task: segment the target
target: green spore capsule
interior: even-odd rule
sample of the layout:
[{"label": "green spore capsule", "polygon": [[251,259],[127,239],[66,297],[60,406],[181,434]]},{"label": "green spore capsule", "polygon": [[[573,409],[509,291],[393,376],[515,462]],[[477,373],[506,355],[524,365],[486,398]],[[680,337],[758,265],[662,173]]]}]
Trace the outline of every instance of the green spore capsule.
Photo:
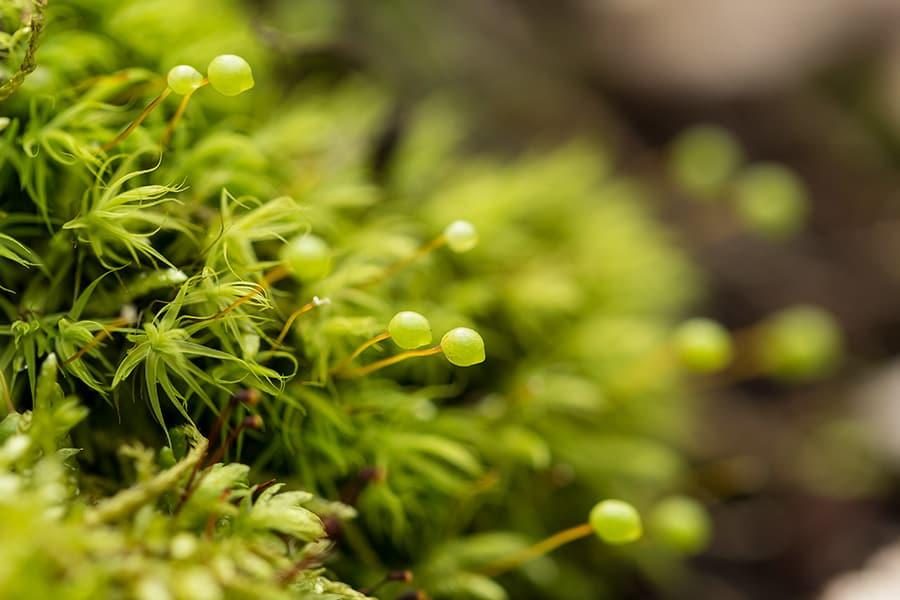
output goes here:
[{"label": "green spore capsule", "polygon": [[463,327],[458,327],[447,332],[443,337],[440,345],[443,353],[449,362],[457,366],[464,367],[471,366],[483,362],[486,357],[483,339],[475,330]]},{"label": "green spore capsule", "polygon": [[703,318],[695,318],[682,323],[676,330],[673,337],[673,345],[679,361],[683,366],[691,371],[705,374],[719,371],[727,366],[733,358],[733,344],[729,332],[718,323],[712,320]]},{"label": "green spore capsule", "polygon": [[203,76],[198,70],[189,65],[178,65],[169,70],[167,77],[167,82],[170,89],[175,93],[179,95],[186,95],[191,93],[203,85]]},{"label": "green spore capsule", "polygon": [[690,555],[703,551],[707,546],[711,537],[712,527],[710,519],[705,507],[695,500],[685,496],[674,496],[665,499],[658,503],[652,510],[648,519],[648,524],[651,534],[658,543],[679,553]]},{"label": "green spore capsule", "polygon": [[738,216],[748,229],[770,238],[779,239],[790,237],[803,228],[807,217],[809,201],[805,185],[794,173],[784,166],[773,164],[763,164],[748,168],[739,177],[735,184],[734,191],[735,205]]},{"label": "green spore capsule", "polygon": [[158,462],[159,466],[165,469],[173,467],[177,461],[171,447],[165,446],[158,451]]},{"label": "green spore capsule", "polygon": [[835,367],[841,358],[843,342],[840,328],[833,316],[823,309],[813,306],[798,306],[783,311],[769,318],[762,328],[757,348],[758,358],[766,372],[776,377],[788,380],[809,380],[825,375]]},{"label": "green spore capsule", "polygon": [[254,81],[250,65],[240,56],[228,54],[215,57],[209,64],[207,71],[207,75],[210,85],[217,91],[226,96],[236,96],[254,87]]},{"label": "green spore capsule", "polygon": [[469,251],[478,245],[478,236],[477,231],[473,224],[464,220],[457,220],[450,223],[444,230],[443,234],[448,247],[455,253],[464,253]]},{"label": "green spore capsule", "polygon": [[735,137],[729,132],[721,127],[706,125],[699,125],[686,130],[673,141],[669,152],[668,169],[670,176],[682,189],[702,199],[710,198],[724,190],[736,171],[742,159],[742,151]]},{"label": "green spore capsule", "polygon": [[413,349],[432,343],[432,333],[430,324],[427,318],[415,311],[400,311],[391,320],[388,327],[388,332],[396,344],[402,349]]},{"label": "green spore capsule", "polygon": [[283,263],[293,277],[302,282],[308,282],[320,279],[329,273],[331,266],[331,249],[323,239],[313,234],[306,234],[292,239],[282,250],[281,257]]},{"label": "green spore capsule", "polygon": [[599,502],[592,509],[589,516],[589,522],[596,535],[606,543],[618,545],[634,542],[642,536],[642,524],[640,514],[631,504],[620,500],[611,499]]}]

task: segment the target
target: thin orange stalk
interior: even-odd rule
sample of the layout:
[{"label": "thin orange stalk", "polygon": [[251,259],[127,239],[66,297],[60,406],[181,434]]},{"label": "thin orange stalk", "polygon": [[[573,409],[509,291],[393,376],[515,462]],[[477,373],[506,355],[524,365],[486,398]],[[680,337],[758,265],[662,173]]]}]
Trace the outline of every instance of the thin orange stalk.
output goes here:
[{"label": "thin orange stalk", "polygon": [[336,374],[342,378],[354,378],[364,376],[391,365],[401,362],[410,358],[429,356],[441,353],[443,348],[439,345],[433,347],[419,350],[411,350],[380,360],[368,365]]},{"label": "thin orange stalk", "polygon": [[231,312],[252,299],[253,297],[269,288],[271,285],[287,276],[289,272],[283,265],[279,265],[268,272],[254,289],[246,293],[235,300],[230,305],[211,316],[207,320],[215,320]]},{"label": "thin orange stalk", "polygon": [[537,543],[509,556],[490,563],[481,569],[480,572],[491,577],[501,574],[548,553],[563,545],[588,536],[594,532],[591,524],[585,523],[559,532]]},{"label": "thin orange stalk", "polygon": [[[215,526],[218,520],[219,516],[216,511],[212,511],[208,517],[204,531],[204,534],[207,539],[212,539],[215,532]],[[219,496],[219,503],[224,502],[228,499],[232,492],[231,488],[225,488]]]},{"label": "thin orange stalk", "polygon": [[377,335],[358,346],[350,355],[346,357],[336,365],[328,372],[331,374],[338,373],[342,371],[354,360],[368,348],[384,340],[390,339],[390,333],[384,332]]},{"label": "thin orange stalk", "polygon": [[166,146],[174,131],[178,123],[182,117],[188,105],[193,94],[199,89],[209,84],[208,78],[204,78],[192,92],[185,94],[174,115],[167,126],[161,139],[161,146]]},{"label": "thin orange stalk", "polygon": [[67,366],[85,355],[100,344],[102,341],[111,336],[114,331],[131,323],[131,319],[127,317],[120,317],[120,318],[105,326],[84,346],[71,356],[62,362],[62,366]]},{"label": "thin orange stalk", "polygon": [[129,126],[112,140],[100,147],[103,152],[107,151],[114,147],[127,138],[152,112],[155,108],[171,94],[171,89],[167,86],[162,92],[147,105],[136,119],[132,121]]},{"label": "thin orange stalk", "polygon": [[384,270],[383,272],[358,286],[360,288],[365,288],[376,284],[388,279],[398,272],[435,250],[446,244],[446,239],[444,235],[440,235],[427,244],[424,245],[411,255],[394,263]]},{"label": "thin orange stalk", "polygon": [[278,349],[282,344],[295,320],[300,316],[321,305],[326,302],[315,297],[313,300],[307,303],[296,310],[289,316],[274,343],[271,349],[273,351]]}]

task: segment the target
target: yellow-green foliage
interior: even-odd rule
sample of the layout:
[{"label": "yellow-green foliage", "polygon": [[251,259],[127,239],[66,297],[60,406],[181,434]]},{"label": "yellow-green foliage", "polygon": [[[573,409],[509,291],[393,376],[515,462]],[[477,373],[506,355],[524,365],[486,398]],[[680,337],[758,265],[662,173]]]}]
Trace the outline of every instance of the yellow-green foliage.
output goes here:
[{"label": "yellow-green foliage", "polygon": [[[0,390],[19,421],[0,452],[28,437],[28,412],[42,392],[36,374],[53,351],[58,356],[59,392],[91,415],[71,432],[71,444],[85,450],[62,461],[51,444],[5,463],[0,485],[11,485],[0,512],[0,595],[167,598],[280,597],[336,599],[362,596],[323,577],[320,562],[358,589],[379,579],[390,568],[413,568],[417,587],[438,598],[551,597],[586,599],[616,588],[616,572],[605,556],[592,550],[536,560],[519,576],[493,581],[482,566],[552,532],[583,522],[598,498],[623,497],[641,508],[683,485],[686,463],[678,448],[691,425],[691,409],[675,364],[666,351],[673,327],[699,292],[699,277],[654,214],[652,188],[616,173],[611,152],[587,142],[505,156],[478,155],[466,146],[468,124],[450,102],[439,98],[418,105],[384,179],[372,175],[372,141],[390,112],[390,92],[357,75],[334,85],[284,81],[276,69],[277,53],[264,45],[238,3],[225,0],[82,1],[52,4],[38,68],[3,106],[10,120],[0,138]],[[485,363],[476,342],[443,351],[462,369],[430,350],[368,374],[338,365],[405,309],[426,315],[437,341],[455,327],[473,328],[484,338]],[[165,97],[128,136],[120,135],[165,88],[168,70],[183,63],[202,71],[214,56],[238,53],[252,66],[254,87],[228,98],[205,86],[193,91],[182,117],[174,120],[181,96]],[[249,418],[262,418],[263,431],[243,430],[221,464],[203,468],[195,489],[185,461],[207,462],[178,449],[180,425],[214,428],[213,448]],[[351,365],[370,366],[399,352],[388,340],[363,351]],[[248,468],[231,460],[238,452],[259,482],[273,476],[309,493],[248,486]],[[138,439],[180,463],[160,471]],[[476,227],[450,239],[440,237],[449,223],[462,219]],[[235,392],[250,388],[261,397],[227,412]],[[309,30],[326,31],[335,15],[323,8]],[[335,548],[321,541],[330,518]],[[212,425],[220,412],[228,417],[220,432]]]}]

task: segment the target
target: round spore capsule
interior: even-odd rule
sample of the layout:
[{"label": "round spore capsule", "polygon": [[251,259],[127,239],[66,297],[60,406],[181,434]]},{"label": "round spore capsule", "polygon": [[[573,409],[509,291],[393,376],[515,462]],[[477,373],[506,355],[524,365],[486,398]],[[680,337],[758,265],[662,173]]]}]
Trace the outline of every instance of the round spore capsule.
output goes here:
[{"label": "round spore capsule", "polygon": [[701,125],[686,130],[675,139],[671,146],[668,166],[670,175],[675,182],[686,191],[701,198],[709,198],[722,191],[733,176],[742,158],[742,151],[734,136],[726,130],[717,126]]},{"label": "round spore capsule", "polygon": [[251,68],[247,61],[236,55],[227,54],[215,57],[210,63],[207,70],[207,76],[212,87],[221,94],[228,96],[235,96],[254,87],[254,81]]},{"label": "round spore capsule", "polygon": [[181,95],[187,95],[200,87],[203,81],[203,76],[198,70],[189,65],[179,65],[171,68],[167,76],[167,82],[170,89],[175,93]]},{"label": "round spore capsule", "polygon": [[727,330],[718,323],[709,319],[698,318],[689,320],[681,324],[674,333],[673,342],[675,350],[679,360],[687,369],[699,373],[711,373],[721,370],[731,362],[733,354],[733,347],[731,337]]},{"label": "round spore capsule", "polygon": [[321,238],[313,234],[306,234],[292,239],[282,250],[281,259],[290,272],[292,276],[302,282],[314,281],[323,277],[330,271],[331,259],[331,251],[327,243]]},{"label": "round spore capsule", "polygon": [[662,501],[653,508],[648,519],[648,526],[654,538],[661,544],[677,552],[685,554],[695,554],[705,549],[711,536],[712,527],[709,516],[705,508],[698,502],[688,497],[682,496],[673,496]]},{"label": "round spore capsule", "polygon": [[591,511],[589,517],[589,522],[596,535],[607,543],[616,545],[630,543],[640,538],[642,534],[642,525],[639,513],[632,505],[620,500],[605,500],[596,504]]},{"label": "round spore capsule", "polygon": [[174,455],[172,448],[167,446],[164,446],[159,450],[158,455],[158,463],[162,468],[167,469],[173,467],[177,461]]},{"label": "round spore capsule", "polygon": [[842,352],[842,337],[839,326],[833,317],[823,309],[812,306],[800,306],[785,310],[771,317],[763,326],[758,347],[759,359],[768,373],[789,380],[803,380],[812,379],[826,374],[839,362]]},{"label": "round spore capsule", "polygon": [[771,238],[786,238],[798,232],[803,226],[807,216],[809,200],[805,185],[795,174],[785,167],[773,164],[763,164],[749,168],[741,174],[735,184],[734,192],[737,212],[742,221],[749,229]]},{"label": "round spore capsule", "polygon": [[456,366],[465,367],[483,362],[486,357],[483,339],[474,329],[460,327],[451,330],[444,335],[441,341],[441,348],[448,361]]},{"label": "round spore capsule", "polygon": [[456,220],[449,224],[445,229],[443,233],[448,247],[454,252],[461,253],[467,252],[475,247],[478,242],[478,236],[477,231],[474,226],[470,222],[462,220]]},{"label": "round spore capsule", "polygon": [[422,315],[416,312],[410,311],[400,311],[391,320],[388,327],[388,331],[391,337],[398,346],[404,349],[414,349],[425,345],[431,343],[432,339],[432,333],[429,321]]}]

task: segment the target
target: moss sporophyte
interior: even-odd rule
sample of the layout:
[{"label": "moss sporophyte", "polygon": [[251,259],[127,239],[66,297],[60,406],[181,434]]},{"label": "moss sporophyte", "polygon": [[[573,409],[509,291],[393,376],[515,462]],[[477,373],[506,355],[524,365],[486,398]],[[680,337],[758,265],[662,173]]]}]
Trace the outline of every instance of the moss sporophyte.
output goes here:
[{"label": "moss sporophyte", "polygon": [[255,84],[250,66],[242,57],[235,55],[227,54],[214,57],[207,67],[207,76],[203,77],[199,71],[190,65],[178,65],[170,69],[166,78],[167,87],[148,104],[140,114],[116,137],[102,146],[102,151],[109,151],[123,141],[148,118],[153,111],[172,93],[183,96],[182,100],[165,130],[161,140],[163,146],[167,143],[184,113],[193,94],[202,87],[209,85],[218,92],[226,96],[235,96],[253,88]]}]

